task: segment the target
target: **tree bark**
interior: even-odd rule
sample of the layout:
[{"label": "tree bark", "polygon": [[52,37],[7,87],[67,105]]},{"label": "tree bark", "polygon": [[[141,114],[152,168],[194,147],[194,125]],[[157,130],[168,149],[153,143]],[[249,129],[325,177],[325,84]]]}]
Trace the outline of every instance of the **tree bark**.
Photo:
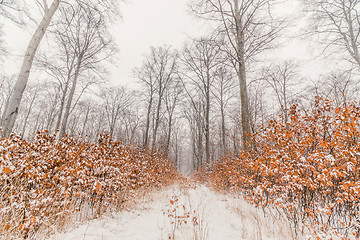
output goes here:
[{"label": "tree bark", "polygon": [[149,103],[147,111],[146,123],[145,130],[145,134],[144,139],[143,148],[147,148],[149,143],[149,137],[150,121],[150,116],[152,107],[152,103],[153,99],[152,96],[150,96]]},{"label": "tree bark", "polygon": [[[205,151],[206,163],[209,164],[210,162],[210,88],[210,76],[207,76],[206,82],[207,84],[207,90],[206,88],[204,89],[206,94],[206,98],[205,117]],[[209,71],[207,74],[209,75]]]},{"label": "tree bark", "polygon": [[243,144],[243,148],[246,149],[249,147],[251,128],[250,122],[251,120],[249,109],[249,102],[247,90],[246,73],[245,62],[245,58],[244,33],[238,4],[238,0],[234,0],[235,8],[236,33],[236,47],[239,67],[237,73],[239,81],[240,91],[241,112],[242,134]]},{"label": "tree bark", "polygon": [[[56,125],[55,130],[56,131],[60,130],[60,128],[63,112],[64,107],[67,93],[69,85],[71,79],[71,75],[73,67],[72,69],[72,67],[68,70],[67,79],[62,93],[60,107],[58,116]],[[72,60],[71,67],[73,63],[73,61],[75,60]]]},{"label": "tree bark", "polygon": [[90,106],[88,106],[86,113],[84,122],[81,133],[81,137],[84,138],[84,134],[86,125],[87,123],[90,110]]},{"label": "tree bark", "polygon": [[155,121],[154,131],[153,132],[152,149],[155,149],[156,145],[157,137],[157,133],[160,121],[160,112],[162,104],[162,97],[163,97],[162,93],[162,89],[159,89],[159,93],[160,92],[158,101],[157,106]]},{"label": "tree bark", "polygon": [[45,6],[45,12],[43,18],[30,41],[25,54],[20,72],[16,83],[13,91],[10,98],[9,104],[4,113],[2,121],[2,133],[3,137],[8,137],[11,133],[15,123],[18,113],[22,97],[28,81],[33,61],[40,43],[44,36],[53,16],[58,8],[61,0],[54,0],[50,7]]},{"label": "tree bark", "polygon": [[36,98],[37,94],[37,89],[33,96],[30,103],[28,111],[24,120],[24,123],[22,131],[22,135],[23,137],[25,136],[25,132],[27,124],[27,122],[31,112],[33,104]]},{"label": "tree bark", "polygon": [[71,108],[73,97],[75,93],[77,82],[77,80],[79,76],[82,59],[82,58],[80,55],[79,58],[78,58],[75,72],[71,89],[69,94],[67,103],[64,114],[63,120],[61,126],[61,127],[58,138],[59,139],[63,138],[63,135],[64,137],[66,131],[67,123]]}]

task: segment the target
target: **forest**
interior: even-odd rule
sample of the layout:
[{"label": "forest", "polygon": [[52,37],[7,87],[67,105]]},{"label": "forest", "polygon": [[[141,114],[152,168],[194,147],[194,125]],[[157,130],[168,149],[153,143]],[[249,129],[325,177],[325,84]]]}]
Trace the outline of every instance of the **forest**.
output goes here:
[{"label": "forest", "polygon": [[[18,0],[1,0],[0,8],[0,239],[46,239],[75,221],[82,222],[101,217],[108,212],[120,211],[142,191],[148,192],[175,184],[209,186],[213,191],[240,196],[265,214],[284,217],[291,229],[291,239],[356,239],[360,237],[360,108],[359,104],[360,34],[360,0],[191,0],[186,2],[186,9],[194,21],[201,22],[209,29],[205,35],[188,39],[178,47],[166,44],[149,47],[142,57],[142,63],[131,68],[133,84],[124,85],[121,78],[115,84],[109,68],[116,68],[117,56],[122,54],[113,33],[121,26],[125,0],[88,1],[76,0]],[[6,39],[8,26],[32,34],[20,58],[11,52],[12,42]],[[307,46],[312,55],[305,60],[296,58],[296,44]],[[174,230],[166,239],[176,239]],[[200,224],[193,217],[194,228]]]}]

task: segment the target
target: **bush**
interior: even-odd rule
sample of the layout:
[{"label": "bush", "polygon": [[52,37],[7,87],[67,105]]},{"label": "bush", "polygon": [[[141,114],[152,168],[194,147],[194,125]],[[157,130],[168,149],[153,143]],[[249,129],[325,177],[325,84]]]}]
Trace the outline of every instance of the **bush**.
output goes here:
[{"label": "bush", "polygon": [[39,231],[49,232],[53,226],[61,228],[76,215],[78,221],[90,218],[97,217],[107,211],[119,210],[125,202],[130,199],[134,192],[142,188],[158,187],[180,178],[175,168],[159,153],[155,153],[130,146],[124,146],[114,141],[107,135],[102,135],[97,144],[90,143],[81,139],[66,137],[60,141],[56,141],[56,136],[44,132],[38,134],[34,141],[27,141],[15,136],[0,141],[0,235],[27,238],[34,238]]},{"label": "bush", "polygon": [[360,226],[360,130],[359,123],[360,109],[354,104],[346,104],[342,107],[334,108],[330,101],[317,98],[313,111],[301,111],[295,104],[289,111],[289,122],[285,123],[282,119],[273,119],[252,136],[252,149],[235,157],[227,157],[221,162],[214,163],[207,172],[209,180],[214,187],[242,193],[249,201],[258,206],[276,208],[281,209],[291,221],[295,230],[305,228],[318,234],[331,232],[344,238],[359,236]]}]

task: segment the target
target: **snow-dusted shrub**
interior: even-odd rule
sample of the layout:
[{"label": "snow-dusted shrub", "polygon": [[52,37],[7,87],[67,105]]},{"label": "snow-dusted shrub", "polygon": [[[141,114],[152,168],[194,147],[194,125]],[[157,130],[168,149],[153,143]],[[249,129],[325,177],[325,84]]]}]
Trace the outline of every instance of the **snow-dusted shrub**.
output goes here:
[{"label": "snow-dusted shrub", "polygon": [[160,153],[154,153],[131,146],[124,146],[114,141],[107,135],[102,135],[98,143],[94,144],[78,138],[65,137],[60,141],[56,141],[56,136],[44,132],[38,134],[33,141],[27,141],[15,136],[0,141],[0,236],[15,236],[23,238],[29,238],[34,237],[37,231],[47,229],[54,226],[60,227],[75,216],[82,219],[96,217],[107,211],[119,209],[125,201],[129,200],[135,191],[141,188],[149,188],[164,185],[179,177],[174,166],[167,161]]},{"label": "snow-dusted shrub", "polygon": [[289,110],[289,120],[286,124],[282,119],[273,119],[265,126],[260,128],[252,137],[252,149],[235,157],[227,157],[221,162],[213,164],[206,173],[214,187],[243,193],[248,200],[258,206],[282,209],[293,224],[295,230],[315,231],[315,234],[330,233],[337,235],[344,239],[359,237],[360,231],[360,130],[359,122],[360,110],[356,104],[347,104],[341,107],[334,108],[330,102],[317,97],[314,109],[310,111],[300,111],[296,105]]}]

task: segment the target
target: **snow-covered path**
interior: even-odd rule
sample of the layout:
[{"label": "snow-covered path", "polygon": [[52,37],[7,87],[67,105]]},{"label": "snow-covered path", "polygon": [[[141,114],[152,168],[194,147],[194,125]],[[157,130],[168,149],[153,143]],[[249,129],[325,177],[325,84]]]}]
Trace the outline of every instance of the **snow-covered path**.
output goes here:
[{"label": "snow-covered path", "polygon": [[156,192],[146,195],[146,197],[139,199],[134,209],[130,211],[123,211],[113,215],[114,216],[95,220],[72,229],[65,233],[58,234],[50,239],[63,240],[73,240],[77,239],[96,240],[152,240],[173,239],[186,240],[190,239],[203,240],[266,239],[292,239],[288,224],[272,218],[268,216],[265,218],[261,209],[257,209],[241,199],[237,199],[231,196],[218,194],[210,190],[204,186],[197,186],[189,188],[181,187],[174,185],[160,192]]}]

